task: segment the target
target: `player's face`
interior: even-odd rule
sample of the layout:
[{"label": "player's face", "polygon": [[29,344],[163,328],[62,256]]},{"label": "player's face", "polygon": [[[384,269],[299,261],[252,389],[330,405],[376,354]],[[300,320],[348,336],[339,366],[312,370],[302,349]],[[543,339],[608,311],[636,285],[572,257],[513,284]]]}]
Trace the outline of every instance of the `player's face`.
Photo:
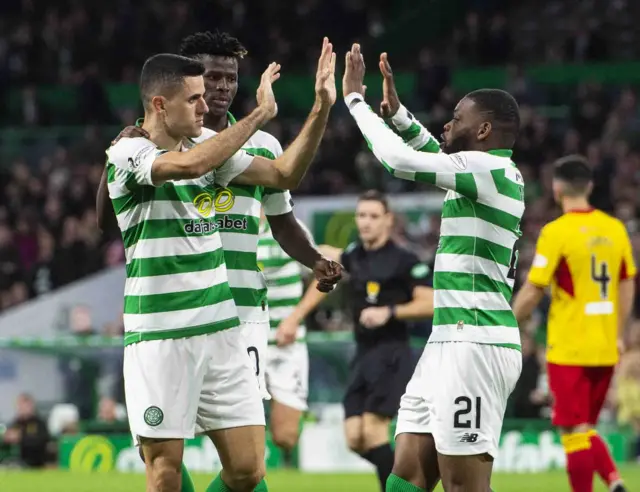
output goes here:
[{"label": "player's face", "polygon": [[475,106],[475,102],[471,99],[463,98],[458,104],[454,110],[453,118],[444,127],[444,132],[441,137],[442,141],[441,148],[445,153],[449,154],[464,151],[474,150],[477,141],[486,138],[486,122],[482,122],[482,115]]},{"label": "player's face", "polygon": [[356,214],[356,224],[360,239],[364,242],[369,242],[374,241],[383,236],[388,236],[390,232],[392,223],[391,214],[386,211],[382,203],[374,200],[364,200],[357,203]]},{"label": "player's face", "polygon": [[208,108],[203,96],[205,91],[203,76],[185,78],[182,89],[170,98],[165,99],[164,111],[165,123],[170,133],[175,136],[193,138],[200,136],[202,129],[204,116],[207,112]]},{"label": "player's face", "polygon": [[205,100],[209,108],[209,113],[215,116],[222,116],[226,114],[236,95],[238,88],[238,63],[237,59],[231,57],[215,56],[206,56],[201,59],[205,66],[204,80],[205,86]]}]

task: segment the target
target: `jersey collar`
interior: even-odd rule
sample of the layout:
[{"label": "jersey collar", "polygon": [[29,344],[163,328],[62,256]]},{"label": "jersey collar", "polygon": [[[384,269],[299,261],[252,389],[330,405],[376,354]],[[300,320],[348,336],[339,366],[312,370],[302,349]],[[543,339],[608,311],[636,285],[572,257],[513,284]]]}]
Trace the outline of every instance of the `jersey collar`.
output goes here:
[{"label": "jersey collar", "polygon": [[584,214],[593,212],[595,210],[594,207],[589,207],[585,208],[579,208],[567,210],[566,214],[567,213],[573,213]]},{"label": "jersey collar", "polygon": [[486,152],[490,154],[499,157],[511,158],[513,154],[513,151],[509,149],[493,149]]},{"label": "jersey collar", "polygon": [[236,123],[237,120],[235,118],[232,114],[231,112],[227,112],[228,122],[228,126],[230,126]]}]

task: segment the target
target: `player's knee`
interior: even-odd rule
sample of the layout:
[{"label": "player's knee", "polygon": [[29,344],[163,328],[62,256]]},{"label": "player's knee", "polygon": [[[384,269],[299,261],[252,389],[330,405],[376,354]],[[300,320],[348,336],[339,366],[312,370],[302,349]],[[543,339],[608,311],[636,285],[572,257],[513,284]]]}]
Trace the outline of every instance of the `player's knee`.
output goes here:
[{"label": "player's knee", "polygon": [[298,427],[289,426],[285,427],[272,427],[272,439],[275,445],[282,449],[289,451],[293,449],[296,445],[298,441]]},{"label": "player's knee", "polygon": [[405,462],[399,462],[396,458],[392,470],[392,474],[413,485],[421,489],[427,489],[424,475],[422,468],[419,464],[413,463],[414,466],[410,466]]},{"label": "player's knee", "polygon": [[265,476],[266,474],[264,466],[260,467],[255,467],[237,468],[231,471],[227,470],[225,481],[231,490],[236,490],[239,492],[250,491],[256,488]]},{"label": "player's knee", "polygon": [[180,489],[181,471],[181,464],[167,457],[156,457],[152,462],[147,464],[147,468],[149,469],[149,481],[153,484],[152,489],[158,492],[173,492]]},{"label": "player's knee", "polygon": [[225,468],[225,475],[224,480],[231,489],[238,492],[251,491],[263,480],[266,474],[265,466],[263,462],[252,462],[248,460],[231,468]]}]

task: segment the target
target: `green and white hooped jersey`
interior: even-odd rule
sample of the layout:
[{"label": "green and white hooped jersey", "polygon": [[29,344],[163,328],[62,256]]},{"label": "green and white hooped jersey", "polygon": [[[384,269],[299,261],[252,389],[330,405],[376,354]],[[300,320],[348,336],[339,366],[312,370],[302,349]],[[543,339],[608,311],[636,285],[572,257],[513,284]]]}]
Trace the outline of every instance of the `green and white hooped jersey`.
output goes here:
[{"label": "green and white hooped jersey", "polygon": [[[267,306],[267,285],[258,265],[257,255],[261,208],[264,207],[265,214],[272,216],[292,212],[291,197],[288,191],[266,189],[262,186],[240,185],[231,184],[226,186],[217,186],[214,205],[220,226],[220,233],[231,291],[238,310],[241,323],[269,323],[269,314]],[[248,154],[256,155],[271,159],[275,159],[282,154],[282,147],[276,138],[269,134],[259,130],[243,145],[243,150]],[[215,131],[204,129],[203,134],[193,142],[197,143],[216,135]],[[230,125],[236,120],[229,114]]]},{"label": "green and white hooped jersey", "polygon": [[[270,341],[275,340],[275,333],[280,322],[291,314],[299,303],[304,292],[304,285],[302,277],[303,266],[289,256],[273,237],[269,224],[265,221],[261,226],[258,247],[258,260],[266,279],[271,331],[270,336]],[[303,340],[306,334],[306,327],[300,323],[297,334],[297,340]],[[310,233],[303,224],[299,222],[311,239]]]},{"label": "green and white hooped jersey", "polygon": [[109,193],[121,232],[125,249],[126,273],[124,308],[125,345],[148,340],[181,338],[210,333],[237,326],[239,319],[228,282],[218,222],[212,203],[215,199],[213,182],[225,185],[249,166],[254,157],[240,151],[221,167],[198,179],[171,181],[155,187],[151,179],[151,168],[156,158],[166,152],[145,138],[123,138],[106,151]]},{"label": "green and white hooped jersey", "polygon": [[518,254],[515,241],[521,236],[520,224],[524,211],[524,182],[522,176],[511,159],[512,150],[498,149],[486,152],[468,151],[449,154],[441,153],[436,140],[403,106],[390,122],[395,128],[396,134],[363,102],[355,102],[362,97],[354,94],[346,96],[345,101],[372,151],[385,168],[394,176],[403,179],[429,183],[448,191],[443,204],[440,239],[436,255],[434,271],[434,307],[433,330],[428,343],[464,341],[520,348],[520,337],[517,323],[509,302],[512,295]]}]

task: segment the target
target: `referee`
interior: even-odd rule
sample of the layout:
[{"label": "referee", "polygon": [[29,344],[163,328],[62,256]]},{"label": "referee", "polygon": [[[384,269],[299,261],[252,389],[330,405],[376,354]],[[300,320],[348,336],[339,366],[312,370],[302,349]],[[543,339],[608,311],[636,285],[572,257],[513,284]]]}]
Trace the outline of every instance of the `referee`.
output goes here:
[{"label": "referee", "polygon": [[[359,240],[349,245],[344,251],[330,246],[320,246],[320,250],[330,259],[341,262],[347,272],[348,298],[353,314],[357,350],[351,369],[350,382],[343,402],[345,411],[344,428],[348,447],[374,465],[383,491],[393,465],[394,456],[389,440],[389,423],[397,414],[401,397],[414,371],[415,363],[410,347],[409,320],[431,317],[433,313],[433,294],[429,267],[420,261],[415,254],[397,244],[390,238],[393,219],[386,197],[377,191],[368,191],[359,197],[356,212],[356,222]],[[312,283],[292,316],[298,321],[303,319],[325,298]]]}]

